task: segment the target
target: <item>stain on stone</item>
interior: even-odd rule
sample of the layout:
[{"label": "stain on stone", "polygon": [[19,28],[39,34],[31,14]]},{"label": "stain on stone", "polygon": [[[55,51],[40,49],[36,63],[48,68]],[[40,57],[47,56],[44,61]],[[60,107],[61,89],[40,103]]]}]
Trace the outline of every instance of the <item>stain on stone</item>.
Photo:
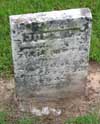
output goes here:
[{"label": "stain on stone", "polygon": [[39,24],[35,22],[32,22],[32,32],[35,33],[39,31]]},{"label": "stain on stone", "polygon": [[84,32],[87,28],[88,30],[89,25],[88,21],[87,24],[86,22],[80,30],[80,31]]},{"label": "stain on stone", "polygon": [[85,17],[85,18],[87,22],[91,22],[92,20],[92,18]]},{"label": "stain on stone", "polygon": [[41,54],[45,54],[46,52],[45,48],[44,50],[43,48],[41,51]]},{"label": "stain on stone", "polygon": [[30,56],[34,56],[35,55],[35,51],[31,51],[30,54]]},{"label": "stain on stone", "polygon": [[56,23],[55,22],[55,21],[52,20],[52,21],[47,22],[51,25]]},{"label": "stain on stone", "polygon": [[14,35],[16,32],[15,30],[12,31]]},{"label": "stain on stone", "polygon": [[89,9],[85,8],[81,9],[81,15],[83,16],[87,16],[87,14],[91,14],[90,13]]},{"label": "stain on stone", "polygon": [[66,42],[63,43],[68,47],[70,45]]},{"label": "stain on stone", "polygon": [[84,48],[85,51],[88,51],[88,48]]},{"label": "stain on stone", "polygon": [[[37,65],[32,65],[32,63],[28,63],[30,64],[27,64],[26,69],[27,72],[31,71],[35,71],[37,67],[35,66]],[[33,63],[34,63],[34,62],[33,61]]]},{"label": "stain on stone", "polygon": [[43,40],[44,38],[42,31],[40,34],[40,39]]},{"label": "stain on stone", "polygon": [[32,24],[26,24],[26,28],[29,29],[33,28],[32,27]]},{"label": "stain on stone", "polygon": [[23,74],[19,77],[24,78],[25,75]]},{"label": "stain on stone", "polygon": [[21,23],[19,27],[21,29],[19,30],[24,30],[25,28],[25,24],[23,23]]}]

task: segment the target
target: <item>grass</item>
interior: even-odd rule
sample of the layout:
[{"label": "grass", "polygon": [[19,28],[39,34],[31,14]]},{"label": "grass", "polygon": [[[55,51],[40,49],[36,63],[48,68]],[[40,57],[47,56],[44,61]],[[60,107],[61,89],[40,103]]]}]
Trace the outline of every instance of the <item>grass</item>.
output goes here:
[{"label": "grass", "polygon": [[10,118],[9,114],[11,113],[4,112],[0,112],[0,124],[40,124],[40,119],[37,117],[24,117],[16,118],[16,119],[11,116]]},{"label": "grass", "polygon": [[[11,113],[4,112],[0,112],[0,124],[42,124],[47,122],[43,122],[39,117],[31,117],[33,116],[29,117],[17,117],[16,119],[11,116],[8,115]],[[83,115],[85,116],[80,116],[75,118],[69,119],[65,121],[65,124],[100,124],[100,119],[97,114],[96,114],[90,113],[92,114]]]},{"label": "grass", "polygon": [[43,11],[59,10],[64,9],[76,8],[83,7],[88,7],[91,9],[93,16],[93,24],[92,39],[90,55],[90,59],[95,60],[98,62],[100,62],[100,0],[64,0],[0,0],[0,75],[8,75],[13,73],[12,64],[13,66],[12,61],[11,49],[10,34],[9,17],[11,15],[20,14],[31,13]]},{"label": "grass", "polygon": [[78,118],[73,118],[66,121],[65,124],[100,124],[100,120],[97,114],[87,114],[87,115],[76,117]]}]

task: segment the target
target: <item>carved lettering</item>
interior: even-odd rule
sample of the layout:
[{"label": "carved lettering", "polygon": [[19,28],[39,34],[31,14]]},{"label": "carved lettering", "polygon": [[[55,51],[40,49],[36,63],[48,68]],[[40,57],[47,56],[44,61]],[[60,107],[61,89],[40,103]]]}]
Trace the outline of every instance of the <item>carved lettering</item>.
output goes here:
[{"label": "carved lettering", "polygon": [[35,41],[35,42],[40,39],[43,39],[43,34],[39,34],[35,33],[36,34],[32,33],[24,33],[23,36],[23,42],[28,42]]}]

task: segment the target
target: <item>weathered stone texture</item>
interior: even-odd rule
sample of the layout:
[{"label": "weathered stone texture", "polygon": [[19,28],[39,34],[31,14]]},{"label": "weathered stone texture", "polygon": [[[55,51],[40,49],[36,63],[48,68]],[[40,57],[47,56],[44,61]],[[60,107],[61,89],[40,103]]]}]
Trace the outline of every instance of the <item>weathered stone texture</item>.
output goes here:
[{"label": "weathered stone texture", "polygon": [[18,15],[10,16],[11,33],[12,43],[12,48],[14,67],[16,86],[17,95],[25,97],[38,96],[42,96],[51,97],[55,96],[59,97],[66,96],[65,94],[70,95],[70,93],[75,94],[73,93],[80,92],[83,90],[84,84],[83,82],[87,75],[88,65],[88,61],[90,45],[91,26],[91,22],[92,18],[90,10],[86,8],[82,8],[84,9],[75,9],[58,11],[38,13],[32,14]]}]

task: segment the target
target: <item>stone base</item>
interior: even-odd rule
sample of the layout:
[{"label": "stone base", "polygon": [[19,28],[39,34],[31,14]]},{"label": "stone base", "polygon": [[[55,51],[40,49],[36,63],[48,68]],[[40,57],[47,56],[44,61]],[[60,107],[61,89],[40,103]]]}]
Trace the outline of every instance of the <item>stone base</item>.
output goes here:
[{"label": "stone base", "polygon": [[59,116],[62,112],[63,111],[61,105],[61,104],[64,105],[64,101],[70,103],[71,100],[73,100],[79,99],[83,96],[85,96],[85,84],[86,80],[85,79],[79,83],[76,83],[78,84],[73,86],[75,87],[69,87],[65,88],[67,87],[57,90],[53,89],[47,90],[43,90],[39,92],[33,96],[27,97],[28,98],[24,97],[20,96],[22,97],[17,96],[19,100],[18,106],[19,104],[19,110],[25,112],[30,112],[34,115],[39,116],[47,115],[51,114],[55,116]]},{"label": "stone base", "polygon": [[86,80],[87,72],[85,71],[81,72],[83,71],[79,72],[73,74],[73,73],[69,75],[69,77],[67,76],[66,82],[62,83],[64,84],[60,83],[58,84],[60,85],[55,85],[54,87],[54,85],[51,87],[45,87],[47,86],[40,88],[41,89],[35,91],[31,89],[31,87],[28,89],[29,88],[25,89],[24,90],[24,86],[22,89],[17,87],[16,86],[16,90],[17,96],[23,99],[29,99],[27,98],[31,99],[29,98],[33,99],[31,98],[37,99],[41,101],[41,100],[45,101],[46,100],[53,100],[66,97],[69,98],[74,98],[75,96],[79,96],[83,94],[84,94],[84,89]]}]

